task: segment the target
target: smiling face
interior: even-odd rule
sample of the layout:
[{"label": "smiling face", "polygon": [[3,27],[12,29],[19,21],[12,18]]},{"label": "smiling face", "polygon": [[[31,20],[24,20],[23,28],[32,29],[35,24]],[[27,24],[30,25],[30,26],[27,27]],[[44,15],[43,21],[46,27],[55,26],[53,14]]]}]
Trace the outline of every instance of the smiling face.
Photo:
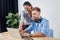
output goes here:
[{"label": "smiling face", "polygon": [[37,7],[36,7],[32,9],[32,19],[37,20],[40,18],[40,13],[41,13],[39,8]]},{"label": "smiling face", "polygon": [[34,20],[39,19],[40,15],[40,12],[36,11],[38,10],[33,10],[35,11],[32,11],[32,17]]},{"label": "smiling face", "polygon": [[31,10],[31,6],[25,5],[23,6],[26,11],[30,11]]},{"label": "smiling face", "polygon": [[23,5],[24,9],[28,12],[30,12],[32,8],[32,6],[30,2],[29,1],[25,1]]}]

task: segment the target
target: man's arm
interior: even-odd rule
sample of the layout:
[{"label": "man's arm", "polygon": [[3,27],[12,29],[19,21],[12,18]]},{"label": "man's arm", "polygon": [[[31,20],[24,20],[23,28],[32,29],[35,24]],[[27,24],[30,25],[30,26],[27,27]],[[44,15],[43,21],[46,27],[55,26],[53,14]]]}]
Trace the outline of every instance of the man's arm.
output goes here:
[{"label": "man's arm", "polygon": [[43,24],[42,29],[41,27],[41,32],[40,32],[36,34],[31,34],[32,37],[44,37],[48,36],[49,26],[49,22],[48,21],[44,21]]},{"label": "man's arm", "polygon": [[49,21],[47,20],[46,19],[43,23],[41,30],[41,34],[42,32],[47,38],[49,35]]},{"label": "man's arm", "polygon": [[29,33],[33,30],[33,26],[31,25],[33,25],[32,23],[29,27],[19,33],[21,34],[25,33]]},{"label": "man's arm", "polygon": [[40,32],[40,33],[35,34],[31,34],[30,36],[35,37],[45,37],[45,35],[44,34]]},{"label": "man's arm", "polygon": [[23,31],[19,34],[24,36],[31,37],[46,37],[43,33],[39,32],[41,33],[34,34],[30,34],[25,30]]}]

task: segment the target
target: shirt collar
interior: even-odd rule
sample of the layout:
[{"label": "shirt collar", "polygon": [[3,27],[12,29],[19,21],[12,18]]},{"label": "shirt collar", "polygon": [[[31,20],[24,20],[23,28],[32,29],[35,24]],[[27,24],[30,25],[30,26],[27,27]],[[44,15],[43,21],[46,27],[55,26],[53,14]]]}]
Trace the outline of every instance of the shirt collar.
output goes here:
[{"label": "shirt collar", "polygon": [[42,20],[42,16],[39,20],[38,18],[38,21],[33,20],[35,21],[33,22],[40,23]]}]

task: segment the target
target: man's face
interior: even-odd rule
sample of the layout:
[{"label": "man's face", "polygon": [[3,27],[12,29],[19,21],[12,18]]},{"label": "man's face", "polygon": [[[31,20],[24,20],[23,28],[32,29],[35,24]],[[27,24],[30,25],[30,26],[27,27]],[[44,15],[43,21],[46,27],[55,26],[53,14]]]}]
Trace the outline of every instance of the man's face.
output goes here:
[{"label": "man's face", "polygon": [[32,11],[32,18],[35,20],[39,18],[40,16],[40,12],[36,11],[38,10],[33,10],[35,11]]},{"label": "man's face", "polygon": [[23,6],[26,11],[30,11],[31,7],[32,6],[25,5]]}]

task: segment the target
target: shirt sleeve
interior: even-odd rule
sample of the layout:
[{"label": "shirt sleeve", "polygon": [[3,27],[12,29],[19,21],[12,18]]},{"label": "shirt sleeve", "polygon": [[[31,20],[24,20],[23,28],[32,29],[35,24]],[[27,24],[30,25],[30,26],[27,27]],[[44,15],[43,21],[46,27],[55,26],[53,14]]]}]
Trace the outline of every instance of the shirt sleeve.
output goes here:
[{"label": "shirt sleeve", "polygon": [[31,24],[27,29],[26,27],[27,32],[30,32],[31,34],[31,30],[32,32],[34,25],[33,27],[33,23],[31,23]]},{"label": "shirt sleeve", "polygon": [[20,23],[25,21],[24,20],[23,12],[19,15],[21,15],[21,18]]},{"label": "shirt sleeve", "polygon": [[48,20],[47,20],[43,22],[43,28],[42,26],[41,31],[45,36],[49,36],[49,24]]}]

